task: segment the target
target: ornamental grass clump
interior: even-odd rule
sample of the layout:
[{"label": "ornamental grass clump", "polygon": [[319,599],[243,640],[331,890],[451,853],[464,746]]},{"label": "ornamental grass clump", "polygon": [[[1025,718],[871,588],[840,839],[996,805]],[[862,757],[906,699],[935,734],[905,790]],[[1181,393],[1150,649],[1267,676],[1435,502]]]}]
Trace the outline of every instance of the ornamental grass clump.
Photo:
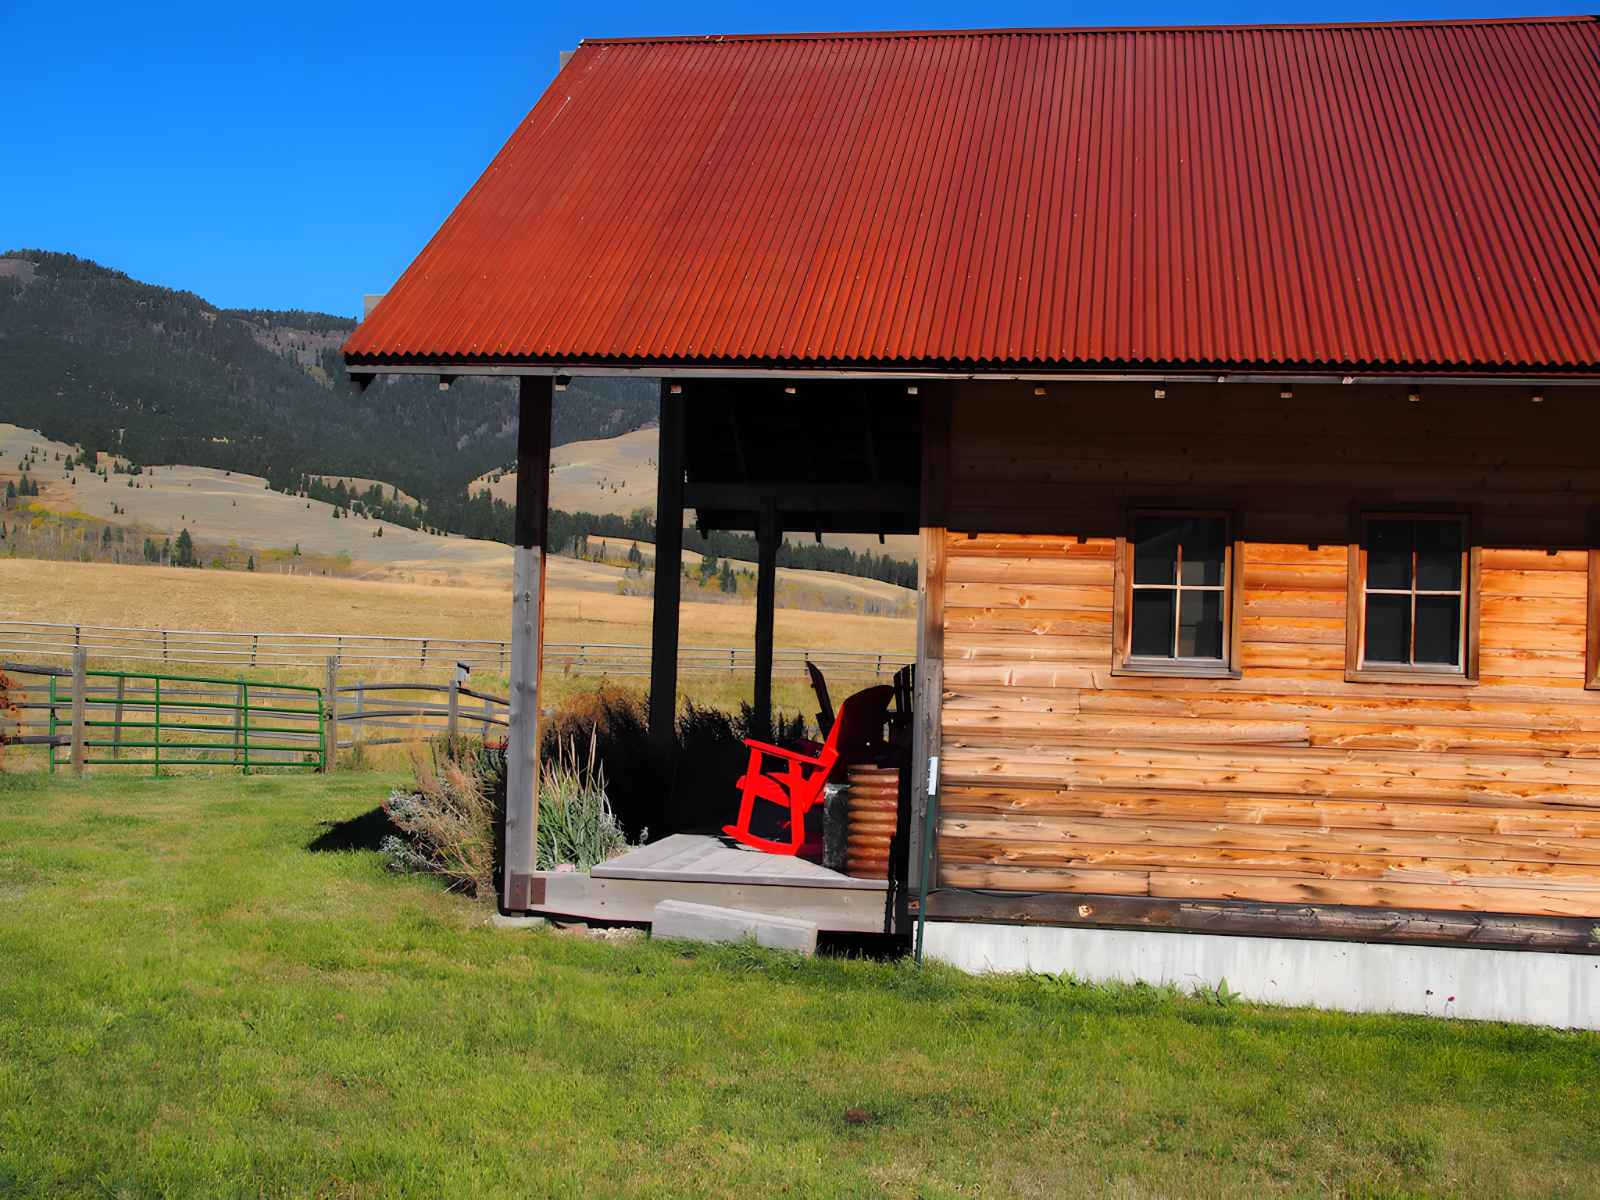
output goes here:
[{"label": "ornamental grass clump", "polygon": [[413,790],[393,789],[382,807],[400,834],[387,837],[379,847],[393,869],[436,874],[447,880],[451,888],[476,896],[494,894],[497,809],[503,805],[503,785],[496,791],[492,779],[485,779],[486,754],[460,756],[435,752],[429,756],[413,753]]},{"label": "ornamental grass clump", "polygon": [[[413,753],[413,787],[393,789],[382,807],[398,833],[385,838],[379,848],[393,870],[441,875],[452,889],[476,896],[494,896],[500,867],[499,854],[506,790],[504,748],[460,741],[433,743],[431,753]],[[536,866],[540,871],[566,867],[583,871],[619,853],[630,844],[609,800],[596,729],[591,726],[586,750],[580,752],[576,737],[554,745],[547,741],[539,788],[539,813]]]},{"label": "ornamental grass clump", "polygon": [[[583,871],[614,856],[628,846],[628,840],[613,811],[608,795],[605,772],[599,758],[597,730],[591,729],[586,753],[580,757],[576,738],[557,745],[555,757],[544,764],[540,784],[537,859],[539,869],[550,870],[566,864]],[[646,840],[643,830],[639,841]]]}]

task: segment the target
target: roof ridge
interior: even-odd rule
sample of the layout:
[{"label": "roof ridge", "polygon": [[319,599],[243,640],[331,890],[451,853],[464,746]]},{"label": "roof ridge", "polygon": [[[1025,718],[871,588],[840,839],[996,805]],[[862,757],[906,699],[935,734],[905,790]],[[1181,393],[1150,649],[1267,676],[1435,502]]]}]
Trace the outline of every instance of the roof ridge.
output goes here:
[{"label": "roof ridge", "polygon": [[1553,24],[1579,24],[1600,22],[1600,14],[1553,14],[1478,18],[1397,19],[1385,21],[1244,23],[1210,24],[1075,26],[1063,27],[1021,27],[794,32],[645,35],[583,38],[579,45],[607,45],[664,43],[685,44],[735,42],[967,38],[1034,36],[1297,31],[1339,31]]}]

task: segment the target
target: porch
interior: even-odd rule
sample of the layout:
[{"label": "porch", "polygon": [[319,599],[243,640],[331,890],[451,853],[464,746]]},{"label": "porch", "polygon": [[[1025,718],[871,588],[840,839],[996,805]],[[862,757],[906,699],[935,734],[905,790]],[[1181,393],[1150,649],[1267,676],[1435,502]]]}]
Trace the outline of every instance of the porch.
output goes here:
[{"label": "porch", "polygon": [[628,852],[586,872],[539,872],[535,875],[545,899],[528,910],[535,914],[605,922],[652,923],[656,905],[665,900],[682,900],[812,921],[822,933],[884,933],[893,930],[894,893],[887,879],[856,878],[801,858],[766,854],[730,845],[726,838],[696,833],[676,833]]}]

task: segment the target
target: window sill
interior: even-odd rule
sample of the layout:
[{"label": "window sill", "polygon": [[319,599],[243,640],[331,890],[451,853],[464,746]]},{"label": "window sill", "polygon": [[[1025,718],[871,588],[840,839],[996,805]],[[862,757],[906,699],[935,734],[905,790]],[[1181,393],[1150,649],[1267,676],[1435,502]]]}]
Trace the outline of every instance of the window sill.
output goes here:
[{"label": "window sill", "polygon": [[1346,671],[1346,682],[1365,682],[1416,685],[1475,686],[1479,681],[1460,672],[1400,668],[1396,669],[1363,668]]},{"label": "window sill", "polygon": [[1242,671],[1223,662],[1186,662],[1179,660],[1132,660],[1112,665],[1111,675],[1118,676],[1228,679],[1238,679],[1242,677]]}]

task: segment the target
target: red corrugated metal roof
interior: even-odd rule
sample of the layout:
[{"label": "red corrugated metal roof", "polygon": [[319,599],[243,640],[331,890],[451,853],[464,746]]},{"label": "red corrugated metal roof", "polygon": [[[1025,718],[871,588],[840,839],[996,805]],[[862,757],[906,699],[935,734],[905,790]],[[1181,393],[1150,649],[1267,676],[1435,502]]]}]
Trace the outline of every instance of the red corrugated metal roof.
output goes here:
[{"label": "red corrugated metal roof", "polygon": [[590,41],[582,45],[466,198],[344,348],[352,363],[483,361],[1035,370],[1156,367],[1588,372],[1600,366],[1600,23],[1591,17],[1524,20],[1275,27],[815,35]]}]

